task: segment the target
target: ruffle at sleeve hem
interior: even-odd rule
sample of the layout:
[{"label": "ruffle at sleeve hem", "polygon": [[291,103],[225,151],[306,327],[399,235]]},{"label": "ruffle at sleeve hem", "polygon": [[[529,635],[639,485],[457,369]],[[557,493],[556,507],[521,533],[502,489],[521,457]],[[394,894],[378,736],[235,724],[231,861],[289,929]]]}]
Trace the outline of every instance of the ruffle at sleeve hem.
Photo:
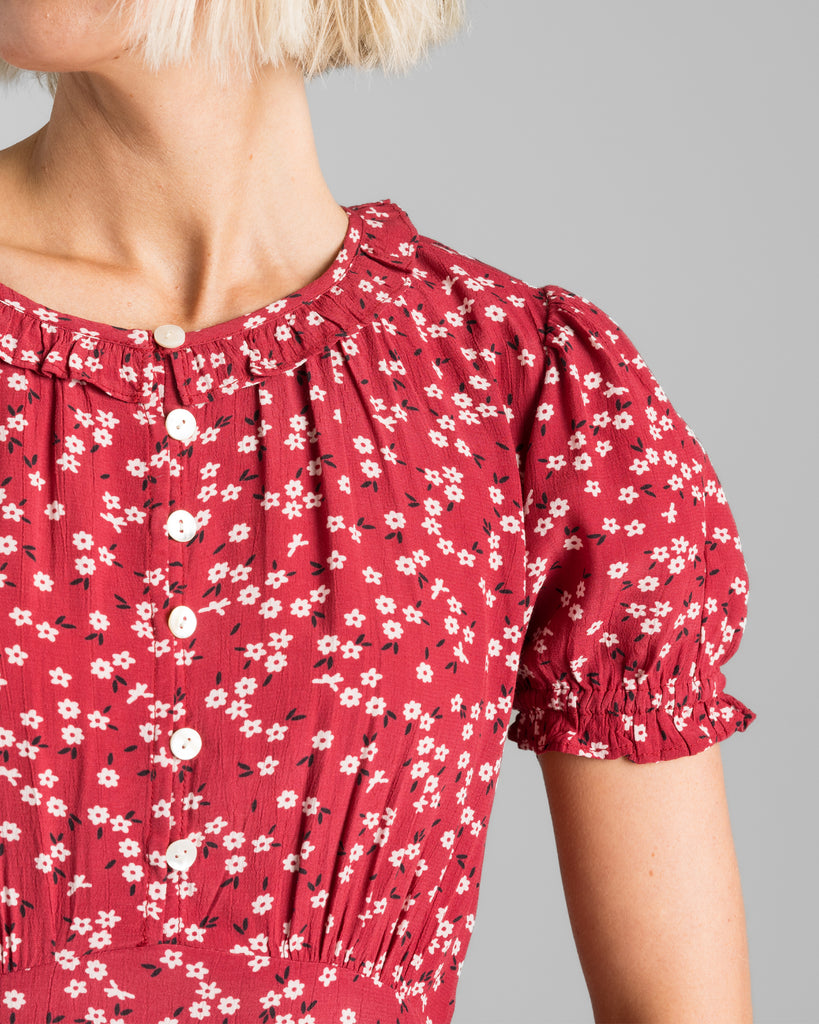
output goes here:
[{"label": "ruffle at sleeve hem", "polygon": [[737,732],[745,731],[756,717],[755,713],[738,699],[720,689],[724,679],[720,676],[707,682],[708,695],[692,703],[675,701],[626,712],[606,711],[591,715],[583,712],[581,725],[576,708],[558,711],[542,706],[524,707],[508,728],[507,737],[523,749],[539,753],[549,750],[602,759],[625,757],[635,763],[652,763],[695,754]]}]

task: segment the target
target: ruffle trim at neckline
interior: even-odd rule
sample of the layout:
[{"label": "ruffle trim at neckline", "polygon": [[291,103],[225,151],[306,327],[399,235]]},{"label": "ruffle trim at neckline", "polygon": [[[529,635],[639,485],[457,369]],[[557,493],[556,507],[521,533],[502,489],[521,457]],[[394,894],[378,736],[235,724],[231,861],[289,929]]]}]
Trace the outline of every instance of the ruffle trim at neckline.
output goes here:
[{"label": "ruffle trim at neckline", "polygon": [[213,398],[214,394],[228,394],[296,366],[314,352],[329,348],[367,324],[380,320],[402,290],[398,286],[410,273],[418,237],[407,212],[387,198],[376,202],[342,207],[348,215],[348,226],[342,246],[331,265],[307,286],[252,312],[197,331],[187,332],[182,346],[171,350],[157,345],[152,330],[122,328],[49,309],[0,283],[0,362],[53,377],[92,384],[117,399],[133,402],[148,401],[163,370],[173,374],[180,395],[187,406]]}]

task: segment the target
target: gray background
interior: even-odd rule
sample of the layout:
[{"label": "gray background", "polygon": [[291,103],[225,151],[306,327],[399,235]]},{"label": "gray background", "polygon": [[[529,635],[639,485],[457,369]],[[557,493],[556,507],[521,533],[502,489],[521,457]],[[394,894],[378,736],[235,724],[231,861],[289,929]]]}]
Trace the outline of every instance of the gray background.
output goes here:
[{"label": "gray background", "polygon": [[[739,650],[727,667],[728,689],[759,714],[752,726],[721,745],[747,913],[756,1023],[817,1022],[817,775],[814,737],[817,714],[816,397],[819,301],[817,124],[819,7],[815,0],[647,2],[515,3],[468,0],[468,29],[403,78],[338,70],[307,85],[323,172],[337,201],[346,204],[390,198],[406,209],[419,231],[536,285],[557,283],[593,300],[621,325],[710,454],[738,524],[751,581],[748,626]],[[558,1024],[593,1020],[566,912],[543,780],[536,756],[507,743],[490,823],[477,920],[458,989],[454,1024]],[[31,83],[0,94],[0,147],[28,135],[48,119],[51,101],[45,89]]]}]

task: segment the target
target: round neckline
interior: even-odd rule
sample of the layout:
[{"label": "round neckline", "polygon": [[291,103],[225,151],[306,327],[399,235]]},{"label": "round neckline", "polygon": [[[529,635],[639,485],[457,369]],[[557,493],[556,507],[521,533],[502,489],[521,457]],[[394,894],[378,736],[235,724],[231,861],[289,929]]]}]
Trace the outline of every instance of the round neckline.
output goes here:
[{"label": "round neckline", "polygon": [[325,357],[333,347],[386,318],[395,317],[395,306],[406,306],[405,290],[413,287],[417,251],[422,239],[405,210],[388,198],[379,201],[340,207],[348,214],[348,227],[341,247],[328,269],[304,287],[251,312],[187,334],[181,346],[161,347],[153,335],[157,327],[124,328],[53,310],[0,283],[0,362],[40,375],[68,381],[71,386],[90,384],[118,399],[131,402],[150,402],[172,376],[177,400],[186,405],[233,394],[237,387],[247,387],[296,368],[312,357]]},{"label": "round neckline", "polygon": [[0,309],[10,307],[20,315],[37,321],[42,331],[57,330],[93,341],[113,341],[128,346],[153,348],[159,354],[195,348],[200,345],[241,336],[252,336],[255,329],[283,319],[297,307],[309,305],[333,289],[338,289],[360,255],[363,230],[362,206],[394,205],[386,198],[375,204],[339,205],[347,214],[348,222],[341,246],[331,264],[318,276],[301,288],[251,311],[194,331],[185,331],[185,342],[173,349],[161,346],[154,340],[154,329],[173,322],[168,320],[150,327],[121,327],[51,308],[14,289],[0,281]]}]

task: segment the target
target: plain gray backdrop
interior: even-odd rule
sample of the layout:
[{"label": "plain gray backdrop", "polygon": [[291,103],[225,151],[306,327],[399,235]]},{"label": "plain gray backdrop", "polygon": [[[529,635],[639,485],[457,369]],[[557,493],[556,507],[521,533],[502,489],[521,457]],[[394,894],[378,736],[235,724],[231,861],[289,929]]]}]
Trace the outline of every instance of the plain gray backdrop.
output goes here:
[{"label": "plain gray backdrop", "polygon": [[[419,231],[535,285],[558,284],[594,301],[626,331],[714,463],[739,528],[751,581],[747,628],[738,652],[726,667],[727,689],[758,713],[748,732],[731,736],[721,748],[746,906],[756,1024],[817,1023],[817,754],[814,742],[817,714],[817,446],[819,170],[817,131],[819,4],[814,0],[690,0],[685,4],[600,0],[573,3],[468,1],[468,27],[405,77],[337,70],[307,84],[321,166],[336,201],[346,205],[390,198],[406,210]],[[593,1019],[567,916],[543,778],[535,755],[506,744],[488,836],[475,930],[463,965],[453,1024],[566,1024]],[[6,146],[38,129],[49,118],[51,96],[33,81],[0,94],[0,146]]]}]

